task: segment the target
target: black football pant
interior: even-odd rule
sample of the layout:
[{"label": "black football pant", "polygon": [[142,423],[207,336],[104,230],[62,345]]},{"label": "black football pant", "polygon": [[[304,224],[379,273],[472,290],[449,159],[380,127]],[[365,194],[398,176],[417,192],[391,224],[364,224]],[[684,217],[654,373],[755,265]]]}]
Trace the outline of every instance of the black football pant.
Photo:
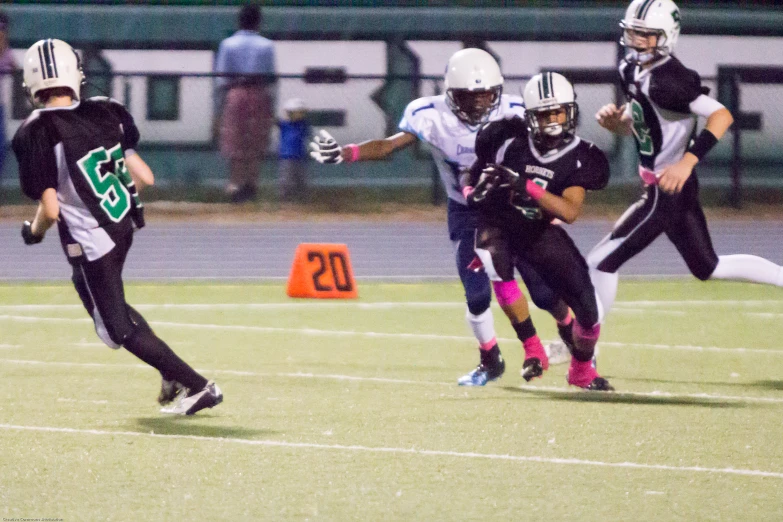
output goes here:
[{"label": "black football pant", "polygon": [[142,316],[126,302],[122,277],[122,271],[126,257],[132,243],[132,233],[130,231],[118,241],[110,252],[95,261],[84,261],[73,265],[72,281],[85,308],[93,319],[96,331],[101,340],[109,346],[116,349],[122,346],[146,363],[159,370],[163,377],[168,380],[176,380],[188,388],[198,390],[204,387],[207,381],[174,353],[167,344],[157,337]]},{"label": "black football pant", "polygon": [[704,214],[698,199],[698,180],[694,174],[687,181],[680,193],[671,195],[664,192],[656,185],[649,185],[640,199],[625,212],[615,225],[611,233],[592,249],[588,257],[589,265],[603,272],[614,273],[627,261],[643,250],[663,233],[670,239],[686,263],[692,274],[700,280],[708,280],[718,264],[718,257],[713,246]]},{"label": "black football pant", "polygon": [[476,249],[486,250],[491,256],[491,267],[484,263],[491,279],[495,280],[510,281],[514,279],[514,268],[518,261],[522,261],[529,265],[540,277],[546,286],[563,299],[572,310],[578,323],[586,329],[592,328],[598,321],[598,305],[586,262],[573,241],[561,226],[546,224],[543,228],[533,233],[523,230],[507,230],[492,226],[480,226],[477,231],[476,240]]}]

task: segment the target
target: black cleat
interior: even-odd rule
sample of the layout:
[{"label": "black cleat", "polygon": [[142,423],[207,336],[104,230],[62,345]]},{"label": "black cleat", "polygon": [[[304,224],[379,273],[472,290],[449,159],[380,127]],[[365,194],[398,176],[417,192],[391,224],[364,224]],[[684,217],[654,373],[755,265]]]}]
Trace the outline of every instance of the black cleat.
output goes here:
[{"label": "black cleat", "polygon": [[544,368],[540,359],[536,357],[532,357],[525,360],[521,372],[521,376],[528,382],[533,379],[542,376],[544,372]]},{"label": "black cleat", "polygon": [[593,391],[615,391],[614,389],[606,379],[602,377],[595,377],[586,389]]}]

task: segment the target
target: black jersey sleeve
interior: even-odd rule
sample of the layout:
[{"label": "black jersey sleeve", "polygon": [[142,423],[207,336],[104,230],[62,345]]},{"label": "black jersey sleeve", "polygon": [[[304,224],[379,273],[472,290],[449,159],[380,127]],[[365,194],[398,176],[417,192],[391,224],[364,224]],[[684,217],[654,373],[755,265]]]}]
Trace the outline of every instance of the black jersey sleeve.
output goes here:
[{"label": "black jersey sleeve", "polygon": [[583,141],[584,146],[578,158],[579,162],[575,177],[570,184],[572,186],[580,186],[588,190],[600,190],[606,187],[609,181],[610,173],[610,168],[609,163],[603,151],[594,144],[589,142]]},{"label": "black jersey sleeve", "polygon": [[45,190],[52,188],[57,189],[57,162],[52,141],[43,122],[36,118],[25,122],[16,133],[12,141],[12,148],[18,161],[20,183],[23,193],[28,197],[35,200],[39,200]]},{"label": "black jersey sleeve", "polygon": [[668,62],[652,72],[649,91],[651,100],[659,106],[667,110],[686,114],[691,112],[688,105],[703,93],[700,75],[695,71],[687,68],[674,58]]},{"label": "black jersey sleeve", "polygon": [[140,133],[131,114],[127,110],[125,106],[118,101],[111,98],[103,97],[90,98],[91,101],[104,102],[109,110],[119,119],[121,125],[123,137],[121,141],[121,145],[124,151],[136,149],[140,138]]},{"label": "black jersey sleeve", "polygon": [[512,118],[494,121],[489,123],[480,129],[476,137],[475,150],[477,158],[471,167],[469,175],[469,184],[473,186],[477,183],[483,169],[489,164],[494,163],[498,151],[508,139],[520,136],[526,136],[527,131],[525,122],[518,115]]}]

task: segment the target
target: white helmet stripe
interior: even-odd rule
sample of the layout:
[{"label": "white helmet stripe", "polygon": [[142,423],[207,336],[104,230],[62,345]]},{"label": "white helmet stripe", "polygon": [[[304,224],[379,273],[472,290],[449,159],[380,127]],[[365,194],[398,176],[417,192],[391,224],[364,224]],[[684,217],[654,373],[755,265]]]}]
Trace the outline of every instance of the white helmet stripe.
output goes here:
[{"label": "white helmet stripe", "polygon": [[47,40],[49,48],[51,57],[51,61],[54,71],[54,76],[57,77],[59,76],[57,69],[56,59],[54,51],[53,41],[54,40],[50,39],[48,41]]},{"label": "white helmet stripe", "polygon": [[45,62],[44,60],[42,50],[40,45],[37,49],[38,54],[40,63],[41,73],[43,79],[48,79],[46,65],[45,67]]},{"label": "white helmet stripe", "polygon": [[636,18],[644,20],[650,7],[654,2],[654,0],[645,0],[640,6],[636,14]]}]

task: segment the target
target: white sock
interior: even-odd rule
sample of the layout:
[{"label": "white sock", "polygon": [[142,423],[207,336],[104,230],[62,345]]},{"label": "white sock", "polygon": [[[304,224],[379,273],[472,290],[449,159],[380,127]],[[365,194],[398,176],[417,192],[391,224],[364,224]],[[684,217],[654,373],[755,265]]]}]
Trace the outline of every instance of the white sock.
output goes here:
[{"label": "white sock", "polygon": [[713,272],[709,279],[741,280],[778,286],[783,286],[783,267],[777,265],[772,262],[757,256],[738,254],[740,255],[733,255],[719,256],[718,264]]},{"label": "white sock", "polygon": [[496,333],[494,327],[494,322],[492,312],[489,307],[486,311],[479,315],[474,315],[468,310],[466,313],[466,319],[473,333],[480,345],[485,345],[496,338]]},{"label": "white sock", "polygon": [[612,306],[616,297],[619,279],[618,273],[604,272],[594,268],[590,268],[589,271],[591,280],[595,289],[599,312],[599,324],[604,322],[605,318]]}]

